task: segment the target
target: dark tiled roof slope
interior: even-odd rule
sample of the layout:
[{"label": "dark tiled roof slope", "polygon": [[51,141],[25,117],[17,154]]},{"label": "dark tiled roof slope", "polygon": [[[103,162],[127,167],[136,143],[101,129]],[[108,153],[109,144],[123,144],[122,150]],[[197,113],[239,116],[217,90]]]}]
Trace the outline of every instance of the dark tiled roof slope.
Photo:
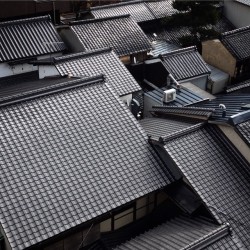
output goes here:
[{"label": "dark tiled roof slope", "polygon": [[210,74],[211,71],[196,49],[196,47],[188,47],[190,48],[181,49],[162,55],[162,60],[164,65],[169,72],[173,75],[176,80],[181,80],[198,76],[206,74]]},{"label": "dark tiled roof slope", "polygon": [[67,75],[69,74],[79,76],[79,75],[86,76],[93,76],[97,74],[104,74],[107,79],[107,82],[114,91],[120,96],[132,93],[142,89],[133,77],[114,52],[109,49],[103,49],[105,50],[96,51],[88,53],[81,53],[55,58],[55,63],[56,67],[61,75]]},{"label": "dark tiled roof slope", "polygon": [[[218,95],[215,99],[213,99],[207,102],[199,103],[198,103],[191,106],[209,108],[215,109],[210,119],[213,120],[217,121],[228,122],[230,117],[241,113],[246,111],[241,108],[241,107],[247,104],[250,104],[250,95],[248,94],[235,94],[231,93],[233,94]],[[224,104],[226,108],[226,111],[223,115],[223,109],[218,105],[223,104]]]},{"label": "dark tiled roof slope", "polygon": [[222,34],[222,36],[221,41],[234,57],[238,60],[244,60],[250,58],[250,45],[249,47],[250,39],[250,26],[246,26],[246,27],[241,28],[230,31]]},{"label": "dark tiled roof slope", "polygon": [[48,54],[65,50],[66,48],[63,42],[60,37],[57,33],[50,20],[50,16],[45,16],[41,17],[31,18],[13,21],[4,22],[0,23],[0,62],[6,62],[28,58],[36,57],[36,56]]},{"label": "dark tiled roof slope", "polygon": [[135,199],[167,185],[172,181],[171,176],[164,169],[159,159],[149,144],[145,133],[125,105],[114,96],[110,90],[99,78],[95,79],[78,80],[62,85],[63,89],[28,101],[6,106],[0,108],[1,131],[0,164],[1,168],[0,221],[12,249],[22,249],[43,241],[83,223]]},{"label": "dark tiled roof slope", "polygon": [[73,80],[65,77],[58,76],[54,77],[49,77],[42,79],[38,79],[38,72],[29,72],[31,73],[22,74],[4,78],[3,77],[0,81],[0,104],[11,102],[15,99],[19,99],[23,97],[25,94],[25,96],[29,93],[34,94],[37,90],[39,93],[39,89],[44,88],[49,88],[55,85],[63,83],[64,82],[71,81]]},{"label": "dark tiled roof slope", "polygon": [[155,19],[155,17],[145,3],[141,1],[132,1],[130,2],[120,3],[90,8],[91,12],[95,18],[99,18],[117,16],[126,14],[130,14],[132,19],[138,23],[153,20]]},{"label": "dark tiled roof slope", "polygon": [[174,1],[170,0],[162,0],[160,1],[149,1],[145,2],[152,12],[157,19],[163,18],[166,17],[173,15],[173,14],[178,12],[177,10],[173,8],[172,3]]},{"label": "dark tiled roof slope", "polygon": [[[147,96],[150,96],[153,100],[159,103],[159,105],[167,106],[171,106],[180,107],[193,105],[202,102],[207,101],[207,99],[205,99],[187,88],[186,88],[182,86],[179,90],[176,91],[176,99],[173,101],[168,103],[164,103],[162,102],[163,94],[164,91],[168,89],[164,87],[161,89],[156,89],[151,91],[145,92],[146,97]],[[173,86],[171,87],[175,89],[175,87]]]},{"label": "dark tiled roof slope", "polygon": [[170,118],[147,118],[140,121],[140,123],[147,133],[150,136],[154,139],[158,140],[160,138],[158,137],[163,137],[167,135],[171,134],[197,123],[197,121],[191,120],[190,119],[169,117]]},{"label": "dark tiled roof slope", "polygon": [[116,53],[120,56],[130,55],[136,53],[149,51],[151,47],[150,43],[146,36],[142,30],[134,20],[127,15],[121,16],[88,20],[84,21],[74,22],[71,24],[71,28],[78,38],[83,45],[86,50],[92,50],[99,49],[105,47],[109,47],[113,48]]},{"label": "dark tiled roof slope", "polygon": [[[203,249],[209,245],[212,244],[221,238],[227,236],[229,233],[227,226],[224,225],[222,226],[215,225],[208,221],[204,219],[198,218],[189,218],[182,216],[180,216],[164,223],[127,242],[116,247],[115,250],[125,250],[138,249],[149,250],[153,249],[156,250],[169,249],[173,250],[188,249]],[[232,240],[230,238],[225,241],[231,243]],[[237,247],[232,249],[238,249]]]},{"label": "dark tiled roof slope", "polygon": [[250,80],[246,80],[246,81],[239,83],[238,83],[227,88],[226,92],[228,93],[232,93],[233,92],[242,90],[246,88],[249,88],[250,86]]},{"label": "dark tiled roof slope", "polygon": [[247,250],[250,246],[249,226],[250,214],[250,179],[249,164],[227,140],[219,129],[211,125],[199,129],[190,133],[166,142],[165,149],[175,162],[184,175],[207,206],[217,219],[225,222],[229,222],[233,230],[244,244]]},{"label": "dark tiled roof slope", "polygon": [[250,147],[250,120],[239,124],[238,124],[235,126],[236,130],[246,142]]}]

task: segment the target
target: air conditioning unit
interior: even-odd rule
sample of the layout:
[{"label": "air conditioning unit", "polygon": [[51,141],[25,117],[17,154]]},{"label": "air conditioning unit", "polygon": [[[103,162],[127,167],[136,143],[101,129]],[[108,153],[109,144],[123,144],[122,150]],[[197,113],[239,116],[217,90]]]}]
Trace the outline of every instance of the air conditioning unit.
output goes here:
[{"label": "air conditioning unit", "polygon": [[167,103],[175,100],[176,98],[176,90],[172,88],[172,89],[165,90],[163,94],[163,102]]}]

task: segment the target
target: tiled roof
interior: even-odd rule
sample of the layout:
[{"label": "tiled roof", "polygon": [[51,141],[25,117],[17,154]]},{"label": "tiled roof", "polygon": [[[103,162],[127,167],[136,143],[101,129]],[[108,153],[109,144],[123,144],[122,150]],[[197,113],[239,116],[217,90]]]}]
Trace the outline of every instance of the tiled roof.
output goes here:
[{"label": "tiled roof", "polygon": [[163,137],[167,135],[171,134],[197,123],[197,121],[185,118],[176,118],[172,117],[166,118],[157,118],[153,117],[155,118],[146,118],[142,120],[140,120],[140,123],[147,133],[148,135],[152,137],[152,139],[158,140],[160,138],[158,137]]},{"label": "tiled roof", "polygon": [[[173,101],[169,103],[162,103],[164,102],[162,100],[163,96],[164,91],[168,88],[156,89],[146,92],[143,94],[150,97],[160,105],[167,106],[172,106],[181,107],[199,103],[207,100],[188,89],[184,87],[180,88],[182,89],[176,91],[176,99]],[[174,88],[176,87],[171,87]]]},{"label": "tiled roof", "polygon": [[238,83],[227,88],[226,92],[229,93],[242,90],[245,91],[242,89],[249,88],[250,88],[250,80],[246,80],[246,81],[239,83]]},{"label": "tiled roof", "polygon": [[123,16],[111,17],[106,18],[94,19],[84,21],[74,22],[71,23],[71,28],[78,38],[83,45],[86,50],[92,50],[99,49],[105,47],[109,47],[113,48],[116,53],[120,56],[130,55],[136,53],[149,51],[151,48],[151,44],[142,30],[134,20],[128,15]]},{"label": "tiled roof", "polygon": [[2,78],[0,81],[0,104],[6,103],[11,101],[12,103],[14,98],[15,99],[19,99],[23,97],[23,95],[27,95],[29,93],[35,94],[37,90],[38,91],[41,91],[38,89],[45,88],[49,88],[54,85],[73,80],[65,77],[58,76],[52,77],[47,77],[43,79],[38,80],[38,72],[29,72],[31,73],[22,74],[9,77]]},{"label": "tiled roof", "polygon": [[15,104],[0,107],[1,145],[0,163],[1,168],[0,221],[12,249],[22,249],[34,245],[92,219],[124,204],[136,199],[171,183],[172,178],[168,172],[164,170],[162,163],[147,141],[147,137],[144,131],[124,104],[115,97],[108,87],[103,82],[103,78],[99,77],[87,78],[61,84],[61,88],[51,89],[47,92],[41,89],[41,96]]},{"label": "tiled roof", "polygon": [[125,250],[138,249],[149,250],[153,249],[156,250],[169,249],[173,250],[186,249],[206,249],[207,246],[212,245],[216,242],[221,240],[221,238],[228,243],[230,242],[235,248],[232,249],[239,249],[235,247],[237,246],[228,235],[230,231],[226,225],[219,226],[213,224],[205,219],[199,218],[189,218],[182,216],[173,219],[162,224],[142,234],[127,242],[116,247],[115,250]]},{"label": "tiled roof", "polygon": [[214,109],[204,108],[200,107],[184,107],[166,106],[154,106],[151,111],[157,114],[163,114],[161,115],[168,114],[174,115],[174,114],[178,115],[189,116],[201,116],[207,118],[211,116],[211,115],[214,111]]},{"label": "tiled roof", "polygon": [[146,3],[147,5],[150,9],[156,18],[158,19],[170,16],[178,12],[177,10],[173,8],[172,3],[174,1],[170,0],[162,0],[158,1],[147,1]]},{"label": "tiled roof", "polygon": [[234,0],[237,2],[241,3],[245,5],[250,6],[250,0]]},{"label": "tiled roof", "polygon": [[148,7],[144,2],[140,1],[130,1],[132,2],[119,3],[102,6],[94,7],[90,9],[91,12],[95,18],[101,18],[106,17],[117,16],[126,14],[130,14],[132,19],[138,23],[153,20],[155,19],[155,17]]},{"label": "tiled roof", "polygon": [[[231,93],[233,94],[227,94],[215,96],[217,97],[207,102],[199,103],[193,105],[191,105],[196,107],[211,108],[215,110],[212,115],[210,119],[211,120],[219,121],[224,122],[229,122],[230,118],[236,115],[247,112],[246,110],[242,108],[245,105],[250,104],[250,95],[248,94],[235,94]],[[225,112],[223,109],[221,104],[225,105],[226,109]]]},{"label": "tiled roof", "polygon": [[250,120],[247,121],[242,123],[241,123],[235,126],[236,130],[246,142],[250,147]]},{"label": "tiled roof", "polygon": [[222,36],[221,40],[224,45],[237,60],[244,60],[250,58],[250,49],[249,45],[250,41],[250,26],[246,26],[246,27],[241,28],[230,31],[222,34]]},{"label": "tiled roof", "polygon": [[115,53],[109,49],[101,49],[103,50],[98,50],[87,53],[79,53],[55,58],[55,63],[56,67],[61,75],[66,75],[70,74],[74,76],[93,76],[97,74],[105,74],[105,77],[107,77],[107,82],[114,91],[120,96],[132,93],[142,89],[124,65],[119,59]]},{"label": "tiled roof", "polygon": [[6,62],[18,60],[35,57],[41,55],[48,54],[65,50],[66,48],[63,42],[53,26],[49,16],[45,16],[41,17],[38,17],[19,20],[4,22],[0,23],[0,62]]},{"label": "tiled roof", "polygon": [[133,1],[113,4],[90,8],[91,12],[95,18],[101,18],[106,17],[117,16],[126,14],[130,14],[132,19],[136,21],[138,23],[163,18],[167,16],[170,16],[178,11],[172,7],[172,0],[161,0],[159,1]]},{"label": "tiled roof", "polygon": [[152,44],[152,48],[153,48],[151,52],[154,57],[156,57],[160,55],[161,54],[163,54],[171,52],[176,50],[180,48],[180,47],[172,43],[162,40],[157,40],[150,43]]},{"label": "tiled roof", "polygon": [[196,47],[188,47],[190,48],[181,49],[165,54],[161,56],[162,61],[168,72],[172,74],[176,80],[182,80],[202,75],[206,74],[210,74],[211,71],[197,50]]},{"label": "tiled roof", "polygon": [[229,222],[234,232],[245,245],[248,250],[250,246],[249,228],[250,212],[250,176],[249,171],[250,165],[240,154],[217,127],[212,125],[208,125],[197,130],[171,140],[165,143],[165,149],[198,194],[203,200],[215,217],[220,221]]}]

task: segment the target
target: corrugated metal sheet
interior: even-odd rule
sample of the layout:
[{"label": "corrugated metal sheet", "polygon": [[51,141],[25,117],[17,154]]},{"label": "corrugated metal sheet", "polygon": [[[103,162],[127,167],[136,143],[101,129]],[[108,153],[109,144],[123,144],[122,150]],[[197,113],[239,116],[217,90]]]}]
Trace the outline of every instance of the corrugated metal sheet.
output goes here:
[{"label": "corrugated metal sheet", "polygon": [[62,51],[66,49],[64,44],[60,37],[57,33],[50,20],[50,16],[45,16],[41,17],[31,18],[13,21],[4,22],[0,23],[0,62],[6,62],[28,58],[51,53]]}]

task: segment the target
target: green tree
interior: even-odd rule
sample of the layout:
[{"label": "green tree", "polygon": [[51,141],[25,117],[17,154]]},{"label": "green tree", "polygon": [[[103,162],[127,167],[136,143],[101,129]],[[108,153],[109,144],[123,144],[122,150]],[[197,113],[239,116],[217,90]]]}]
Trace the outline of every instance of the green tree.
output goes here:
[{"label": "green tree", "polygon": [[169,17],[164,20],[164,25],[168,27],[188,27],[191,34],[187,36],[180,39],[180,41],[189,45],[193,43],[197,43],[201,40],[205,38],[215,38],[218,34],[213,30],[212,25],[216,24],[219,18],[219,12],[215,5],[219,3],[219,1],[195,1],[175,0],[173,3],[173,7],[179,11],[170,17]]}]

